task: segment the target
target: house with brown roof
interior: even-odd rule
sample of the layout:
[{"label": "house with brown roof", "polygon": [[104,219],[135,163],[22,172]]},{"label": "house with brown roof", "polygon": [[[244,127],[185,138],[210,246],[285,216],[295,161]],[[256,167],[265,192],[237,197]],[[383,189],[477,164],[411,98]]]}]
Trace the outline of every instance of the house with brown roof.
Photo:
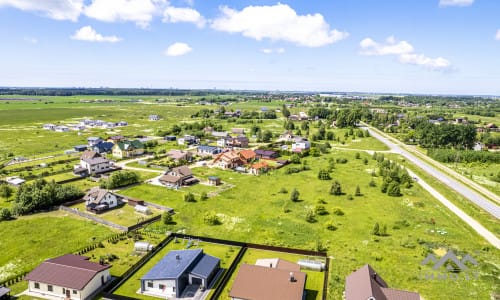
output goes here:
[{"label": "house with brown roof", "polygon": [[54,299],[68,299],[81,300],[92,299],[111,278],[109,268],[112,266],[89,261],[89,257],[68,254],[62,256],[44,261],[24,278],[28,283],[28,294],[37,298]]},{"label": "house with brown roof", "polygon": [[345,300],[357,300],[361,299],[374,300],[420,300],[420,295],[415,292],[411,292],[389,288],[387,284],[375,270],[369,265],[367,264],[349,275],[346,279],[345,292],[344,291]]},{"label": "house with brown roof", "polygon": [[169,151],[168,151],[166,155],[173,160],[177,162],[181,161],[182,160],[188,161],[188,162],[192,160],[192,156],[191,152],[187,151],[173,149]]},{"label": "house with brown roof", "polygon": [[279,157],[279,153],[275,151],[271,150],[267,150],[257,149],[256,151],[255,149],[256,157],[259,158],[270,159],[274,159]]},{"label": "house with brown roof", "polygon": [[239,155],[244,164],[247,164],[252,161],[256,159],[256,153],[251,149],[247,149],[239,151]]},{"label": "house with brown roof", "polygon": [[73,173],[80,176],[93,175],[103,173],[112,170],[111,163],[110,161],[102,156],[98,153],[94,151],[90,151],[86,150],[82,154],[80,158],[80,163],[74,166]]},{"label": "house with brown roof", "polygon": [[260,161],[256,163],[251,165],[250,169],[250,173],[255,175],[259,175],[268,171],[269,167],[268,163],[264,161]]},{"label": "house with brown roof", "polygon": [[229,295],[232,300],[273,300],[277,299],[300,300],[304,299],[304,291],[306,280],[306,273],[300,271],[300,266],[294,263],[280,259],[268,259],[264,260],[257,260],[257,265],[242,264],[235,279]]},{"label": "house with brown roof", "polygon": [[159,178],[159,182],[167,187],[178,188],[182,186],[195,184],[200,181],[193,176],[192,172],[189,167],[185,166],[181,166],[179,167],[173,168],[168,172]]},{"label": "house with brown roof", "polygon": [[216,156],[212,163],[214,165],[222,169],[233,169],[235,168],[243,165],[243,161],[242,161],[240,156],[237,151],[229,151],[220,154]]},{"label": "house with brown roof", "polygon": [[98,187],[93,187],[95,188],[90,189],[83,198],[85,201],[86,209],[96,213],[100,213],[118,206],[118,205],[122,204],[121,198],[122,198],[106,189],[102,189]]}]

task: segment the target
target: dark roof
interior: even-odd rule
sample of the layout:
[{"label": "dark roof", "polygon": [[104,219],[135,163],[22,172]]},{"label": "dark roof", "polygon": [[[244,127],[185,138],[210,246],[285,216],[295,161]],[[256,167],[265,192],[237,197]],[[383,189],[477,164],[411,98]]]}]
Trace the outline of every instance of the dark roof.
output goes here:
[{"label": "dark roof", "polygon": [[115,143],[109,142],[102,142],[98,144],[93,147],[96,148],[101,152],[105,152],[109,151],[113,148],[114,144]]},{"label": "dark roof", "polygon": [[169,173],[169,174],[173,175],[173,173],[177,174],[177,176],[181,176],[184,177],[188,176],[192,176],[192,172],[190,168],[188,166],[182,165],[184,166],[181,166],[173,168],[172,169]]},{"label": "dark roof", "polygon": [[303,296],[306,278],[306,273],[302,272],[293,272],[294,281],[290,280],[290,271],[288,270],[252,265],[246,264],[242,264],[239,270],[230,292],[230,297],[244,299],[275,300],[275,299],[302,300]]},{"label": "dark roof", "polygon": [[264,156],[271,156],[276,154],[276,152],[271,150],[265,150],[257,149],[254,151],[257,155]]},{"label": "dark roof", "polygon": [[74,146],[74,149],[87,149],[88,147],[88,145],[78,145]]},{"label": "dark roof", "polygon": [[147,273],[140,279],[143,280],[171,279],[175,279],[182,275],[191,265],[197,258],[197,257],[203,253],[202,249],[196,249],[194,250],[172,250],[165,256]]},{"label": "dark roof", "polygon": [[96,158],[83,159],[81,159],[91,165],[95,165],[97,164],[109,162],[109,160],[103,157],[94,157]]},{"label": "dark roof", "polygon": [[92,159],[97,157],[101,157],[102,156],[98,153],[94,151],[92,151],[86,150],[88,151],[84,151],[80,157],[81,160]]},{"label": "dark roof", "polygon": [[83,198],[86,201],[90,201],[90,203],[99,204],[107,194],[110,193],[108,190],[99,188],[100,187],[95,187],[91,189],[90,189]]},{"label": "dark roof", "polygon": [[419,300],[420,298],[418,293],[397,290],[389,288],[387,284],[376,272],[371,266],[367,264],[349,275],[346,279],[345,292],[345,299],[349,300],[368,299],[369,297],[373,297],[378,300]]},{"label": "dark roof", "polygon": [[190,273],[196,276],[198,276],[204,278],[208,278],[215,268],[219,265],[220,261],[220,259],[206,254],[203,254],[203,256]]},{"label": "dark roof", "polygon": [[198,146],[198,148],[199,151],[204,151],[211,152],[220,151],[221,149],[219,147],[207,145],[202,145]]},{"label": "dark roof", "polygon": [[89,261],[88,257],[70,254],[62,256],[44,261],[36,268],[25,277],[25,280],[35,281],[78,290],[83,290],[88,283],[99,273],[111,267],[110,265],[101,265],[101,264]]},{"label": "dark roof", "polygon": [[125,150],[129,151],[135,149],[143,149],[144,147],[144,145],[138,140],[135,140],[131,141],[127,141],[119,142],[116,144],[121,150]]}]

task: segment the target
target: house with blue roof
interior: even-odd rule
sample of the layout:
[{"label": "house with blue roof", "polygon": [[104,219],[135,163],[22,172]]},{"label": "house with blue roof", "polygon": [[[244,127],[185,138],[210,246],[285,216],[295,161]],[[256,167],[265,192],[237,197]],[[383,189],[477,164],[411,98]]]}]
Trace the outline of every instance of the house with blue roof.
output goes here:
[{"label": "house with blue roof", "polygon": [[102,142],[96,145],[92,148],[93,150],[94,151],[101,154],[103,153],[107,153],[111,152],[114,145],[114,143],[110,142]]},{"label": "house with blue roof", "polygon": [[147,295],[163,298],[175,297],[179,298],[187,286],[194,285],[204,288],[208,288],[217,274],[220,268],[220,259],[203,253],[203,249],[195,249],[193,250],[175,250],[171,251],[165,256],[147,273],[140,279],[141,283],[140,292]]},{"label": "house with blue roof", "polygon": [[207,145],[199,145],[197,149],[197,153],[202,156],[209,155],[215,155],[219,154],[223,152],[223,149],[219,147]]}]

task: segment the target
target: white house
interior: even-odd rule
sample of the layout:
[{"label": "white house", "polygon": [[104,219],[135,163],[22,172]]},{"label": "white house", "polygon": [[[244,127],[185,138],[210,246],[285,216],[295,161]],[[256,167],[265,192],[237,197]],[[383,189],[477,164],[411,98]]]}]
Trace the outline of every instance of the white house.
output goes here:
[{"label": "white house", "polygon": [[298,140],[293,143],[292,146],[292,151],[295,152],[301,152],[310,149],[311,145],[309,141],[305,139],[301,139],[303,140]]},{"label": "white house", "polygon": [[89,151],[87,150],[83,152],[80,158],[80,164],[75,166],[73,172],[79,175],[92,175],[107,172],[112,170],[111,163],[109,160],[103,157],[98,153],[94,151]]},{"label": "white house", "polygon": [[99,137],[90,137],[86,139],[88,140],[87,141],[89,145],[90,146],[92,147],[104,141]]},{"label": "white house", "polygon": [[89,261],[88,257],[70,254],[62,256],[44,261],[24,278],[28,283],[28,295],[39,298],[50,299],[64,299],[83,300],[92,299],[111,279],[109,268],[112,266]]},{"label": "white house", "polygon": [[90,189],[83,198],[85,200],[85,204],[87,209],[88,210],[96,212],[101,212],[113,208],[117,206],[121,203],[120,197],[113,193],[107,190],[96,187]]}]

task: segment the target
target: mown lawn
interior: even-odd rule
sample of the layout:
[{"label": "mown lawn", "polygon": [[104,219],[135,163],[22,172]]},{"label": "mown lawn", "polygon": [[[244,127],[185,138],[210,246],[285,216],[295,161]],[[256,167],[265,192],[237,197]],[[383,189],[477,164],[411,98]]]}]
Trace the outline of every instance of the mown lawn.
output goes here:
[{"label": "mown lawn", "polygon": [[86,245],[114,233],[112,230],[102,225],[96,224],[86,220],[61,211],[56,211],[52,212],[36,214],[31,216],[21,217],[16,220],[0,222],[0,281],[10,276],[29,271],[38,265],[42,261],[46,259],[73,252]]},{"label": "mown lawn", "polygon": [[[171,250],[178,250],[185,249],[189,241],[182,239],[178,239],[177,242],[172,241],[168,244],[145,264],[145,265],[134,274],[115,291],[114,294],[132,297],[142,299],[148,299],[152,300],[157,298],[144,295],[136,294],[140,287],[140,283],[139,279],[143,276]],[[203,242],[193,242],[191,247],[188,249],[194,249],[201,248],[205,253],[221,259],[220,267],[224,269],[228,268],[236,256],[239,250],[239,247]]]},{"label": "mown lawn", "polygon": [[[203,177],[213,175],[220,177],[223,182],[235,186],[215,197],[193,203],[185,203],[176,191],[145,185],[130,188],[122,193],[164,205],[175,209],[174,221],[178,224],[166,228],[174,231],[183,230],[187,233],[257,243],[316,250],[320,248],[326,249],[329,255],[333,256],[329,288],[329,299],[341,299],[345,277],[351,272],[369,262],[393,287],[420,292],[425,299],[441,299],[440,295],[445,294],[452,298],[470,295],[477,299],[488,298],[499,286],[494,274],[497,269],[492,262],[500,260],[500,253],[417,185],[403,191],[403,197],[390,197],[380,192],[382,178],[374,177],[377,187],[369,187],[372,170],[377,166],[371,156],[361,151],[361,159],[354,159],[356,151],[333,150],[328,156],[306,158],[310,170],[288,175],[285,169],[299,165],[288,166],[267,175],[255,176],[208,168],[193,168],[194,176]],[[469,284],[458,284],[441,281],[423,281],[418,278],[421,270],[431,270],[430,266],[421,267],[420,263],[428,251],[442,247],[478,254],[474,256],[482,265],[482,275],[480,280]],[[328,157],[348,159],[346,164],[336,164],[330,180],[325,181],[317,179],[318,169],[328,167]],[[316,222],[310,223],[305,220],[306,213],[317,205],[320,199],[326,202],[325,206],[329,214],[315,217]],[[205,225],[203,218],[205,213],[213,211],[218,215],[223,224],[215,226]],[[329,193],[333,178],[339,181],[345,194],[341,196],[334,196]],[[387,227],[388,236],[379,237],[370,234],[376,222]],[[292,202],[289,195],[294,187],[300,192],[300,202]],[[347,194],[353,195],[358,184],[363,196],[347,200]],[[338,229],[332,232],[324,226],[331,220]],[[333,208],[339,208],[345,213],[341,216],[333,215]],[[363,157],[368,159],[368,165],[363,164]],[[436,230],[445,230],[446,234],[439,234]],[[288,193],[279,193],[283,187]],[[151,227],[162,226],[154,223]]]}]

